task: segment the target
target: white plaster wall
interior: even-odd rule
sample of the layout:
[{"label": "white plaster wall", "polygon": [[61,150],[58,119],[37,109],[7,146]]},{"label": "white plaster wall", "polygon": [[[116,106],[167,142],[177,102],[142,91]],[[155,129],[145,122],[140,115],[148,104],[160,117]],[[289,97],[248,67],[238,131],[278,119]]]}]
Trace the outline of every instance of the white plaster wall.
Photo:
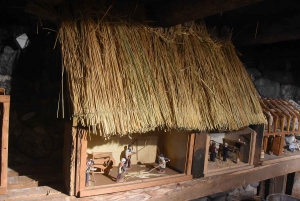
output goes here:
[{"label": "white plaster wall", "polygon": [[225,137],[225,133],[211,133],[209,134],[210,136],[210,140],[213,140],[219,143],[223,143],[223,138]]},{"label": "white plaster wall", "polygon": [[133,151],[138,153],[133,155],[131,160],[132,164],[137,164],[137,162],[146,163],[151,163],[155,162],[157,152],[158,134],[154,132],[150,132],[145,134],[135,134],[131,135],[132,140],[128,136],[122,137],[116,137],[118,136],[113,137],[109,140],[105,140],[98,135],[91,134],[91,139],[88,139],[88,144],[87,151],[90,155],[93,152],[112,152],[112,153],[117,165],[122,157],[125,157],[125,151],[129,143],[133,145]]}]

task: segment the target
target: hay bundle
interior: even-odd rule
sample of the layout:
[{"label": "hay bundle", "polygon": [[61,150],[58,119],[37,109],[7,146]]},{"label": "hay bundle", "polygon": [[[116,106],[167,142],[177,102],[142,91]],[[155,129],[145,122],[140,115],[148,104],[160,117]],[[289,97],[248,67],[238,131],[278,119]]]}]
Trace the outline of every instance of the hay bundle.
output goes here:
[{"label": "hay bundle", "polygon": [[68,76],[68,83],[73,111],[73,116],[78,118],[81,124],[92,128],[93,132],[108,138],[112,135],[126,135],[130,133],[145,132],[159,128],[193,130],[203,131],[210,130],[235,130],[250,124],[262,124],[264,120],[254,87],[236,54],[233,45],[228,41],[213,41],[207,32],[204,24],[189,23],[179,26],[166,29],[154,28],[141,24],[121,20],[121,19],[110,21],[106,18],[89,15],[84,15],[78,10],[74,13],[81,13],[80,18],[70,14],[66,11],[55,19],[62,19],[59,32],[59,39],[61,44],[64,66]]}]

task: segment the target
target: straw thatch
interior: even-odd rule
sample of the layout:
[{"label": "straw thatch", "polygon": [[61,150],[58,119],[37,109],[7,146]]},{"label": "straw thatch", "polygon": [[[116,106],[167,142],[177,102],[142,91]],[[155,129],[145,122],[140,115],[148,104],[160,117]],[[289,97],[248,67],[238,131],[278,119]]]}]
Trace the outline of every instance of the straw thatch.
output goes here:
[{"label": "straw thatch", "polygon": [[254,86],[238,57],[233,46],[229,40],[221,41],[213,41],[207,32],[204,24],[189,23],[179,26],[166,29],[154,28],[141,24],[125,21],[110,21],[106,18],[94,17],[87,15],[83,15],[79,18],[69,15],[65,12],[60,18],[59,40],[62,48],[63,62],[68,78],[68,85],[72,104],[73,114],[83,126],[88,126],[105,137],[113,135],[124,135],[137,132],[145,132],[159,128],[206,131],[210,130],[235,130],[253,124],[264,124],[264,119]]}]

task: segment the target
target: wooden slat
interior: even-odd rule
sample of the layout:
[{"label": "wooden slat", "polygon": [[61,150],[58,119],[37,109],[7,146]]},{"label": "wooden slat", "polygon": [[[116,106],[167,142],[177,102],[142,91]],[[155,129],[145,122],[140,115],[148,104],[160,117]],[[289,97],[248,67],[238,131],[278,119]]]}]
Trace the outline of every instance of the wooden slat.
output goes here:
[{"label": "wooden slat", "polygon": [[3,105],[3,112],[2,127],[2,131],[1,156],[1,187],[7,188],[7,179],[8,161],[8,140],[9,122],[9,114],[10,102],[4,102]]},{"label": "wooden slat", "polygon": [[264,110],[267,112],[270,112],[271,116],[272,114],[273,120],[273,132],[276,132],[278,119],[279,118],[277,114],[276,114],[270,109],[266,105],[267,100],[264,99],[260,99],[260,102],[263,109]]},{"label": "wooden slat", "polygon": [[300,131],[293,131],[287,132],[289,131],[285,131],[283,132],[269,133],[264,133],[264,136],[268,136],[281,135],[297,134],[300,134]]},{"label": "wooden slat", "polygon": [[186,160],[187,160],[186,172],[184,172],[188,175],[191,175],[192,173],[192,167],[193,157],[193,153],[195,141],[195,133],[191,133],[193,134],[190,134],[189,139],[189,143],[187,147],[188,151],[188,156]]},{"label": "wooden slat", "polygon": [[10,102],[10,96],[8,95],[0,95],[0,103],[3,103]]},{"label": "wooden slat", "polygon": [[210,136],[209,134],[205,134],[207,135],[206,140],[206,145],[205,149],[206,149],[205,153],[204,168],[203,174],[207,173],[208,171],[208,159],[209,155],[208,157],[210,142]]},{"label": "wooden slat", "polygon": [[205,167],[206,153],[206,141],[208,134],[206,133],[199,133],[195,134],[195,140],[193,158],[192,172],[193,178],[198,178],[203,177],[204,167]]},{"label": "wooden slat", "polygon": [[7,187],[0,187],[0,195],[5,195],[7,192]]},{"label": "wooden slat", "polygon": [[80,191],[84,190],[86,187],[85,188],[86,171],[86,162],[87,144],[87,130],[83,129],[80,128],[80,135],[79,137],[81,141],[80,154],[80,174],[79,187]]},{"label": "wooden slat", "polygon": [[257,133],[255,132],[251,134],[251,136],[252,140],[251,138],[250,153],[249,164],[252,165],[253,165],[255,150],[256,139]]},{"label": "wooden slat", "polygon": [[82,141],[80,136],[79,135],[79,129],[76,128],[78,127],[72,127],[72,133],[75,133],[76,139],[76,161],[75,168],[76,166],[75,173],[75,195],[78,196],[79,196],[80,188],[80,168],[81,162],[80,164],[81,158],[81,145]]}]

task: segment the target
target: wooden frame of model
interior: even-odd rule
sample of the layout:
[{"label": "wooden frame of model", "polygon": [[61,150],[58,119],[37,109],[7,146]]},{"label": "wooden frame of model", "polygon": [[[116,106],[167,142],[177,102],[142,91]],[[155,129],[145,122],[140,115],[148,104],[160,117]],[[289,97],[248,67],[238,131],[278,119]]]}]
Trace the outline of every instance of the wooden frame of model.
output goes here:
[{"label": "wooden frame of model", "polygon": [[[284,148],[285,136],[292,134],[300,134],[300,131],[298,127],[300,116],[300,109],[298,105],[292,101],[283,100],[279,99],[272,99],[267,98],[263,99],[260,99],[261,107],[262,105],[263,112],[266,118],[266,123],[264,133],[263,144],[263,148],[264,152],[271,152],[275,155],[280,156],[282,153]],[[272,143],[269,143],[271,137],[272,139]]]},{"label": "wooden frame of model", "polygon": [[[244,155],[246,154],[247,162],[243,162],[243,163],[228,167],[219,168],[210,170],[208,167],[209,159],[209,149],[211,142],[211,134],[207,134],[206,141],[206,150],[203,173],[205,177],[207,176],[211,176],[224,173],[229,172],[246,169],[254,167],[253,164],[255,149],[255,145],[257,133],[251,129],[249,128],[245,128],[238,131],[228,132],[224,133],[224,137],[225,136],[222,140],[223,143],[228,143],[228,146],[233,146],[234,143],[238,143],[240,141],[237,139],[244,135],[250,134],[251,138],[249,141],[250,141],[248,148],[249,150],[244,153]],[[225,138],[227,133],[227,135],[229,135],[236,136],[237,140],[227,139]]]},{"label": "wooden frame of model", "polygon": [[1,164],[0,169],[1,167],[0,174],[0,195],[2,194],[6,194],[7,188],[7,179],[8,159],[8,140],[9,120],[9,115],[10,101],[10,97],[9,95],[5,95],[5,93],[4,89],[0,89],[0,102],[3,106],[1,110],[2,116],[2,122],[1,141]]},{"label": "wooden frame of model", "polygon": [[77,135],[76,144],[76,156],[78,162],[73,164],[76,166],[74,174],[76,178],[74,190],[75,190],[75,195],[82,197],[96,195],[118,192],[130,190],[150,187],[154,186],[167,184],[180,182],[190,180],[192,180],[192,166],[195,137],[195,133],[189,133],[187,137],[187,143],[185,152],[186,158],[184,166],[184,173],[179,173],[176,175],[168,175],[167,177],[153,178],[142,179],[123,183],[110,184],[101,186],[94,186],[87,188],[85,186],[86,164],[86,155],[88,147],[88,133],[87,129],[81,128],[77,128],[73,127],[72,130],[76,137]]}]

